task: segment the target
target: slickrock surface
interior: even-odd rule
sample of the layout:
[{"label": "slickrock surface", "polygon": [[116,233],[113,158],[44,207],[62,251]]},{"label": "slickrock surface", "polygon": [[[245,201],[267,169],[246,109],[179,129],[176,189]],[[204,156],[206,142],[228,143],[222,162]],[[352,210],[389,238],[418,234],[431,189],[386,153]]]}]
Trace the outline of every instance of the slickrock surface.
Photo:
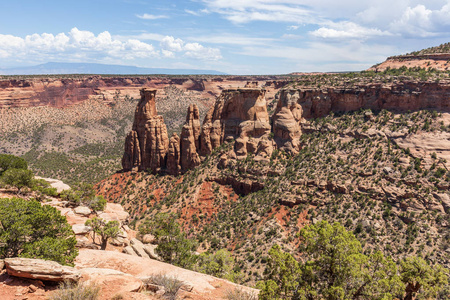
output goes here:
[{"label": "slickrock surface", "polygon": [[83,269],[92,267],[116,270],[133,276],[137,278],[148,278],[149,276],[163,274],[170,277],[173,277],[184,282],[185,284],[193,287],[192,291],[187,294],[193,299],[224,299],[226,290],[240,287],[246,291],[251,292],[257,292],[254,289],[237,285],[226,280],[217,278],[212,276],[184,269],[162,262],[146,258],[110,251],[103,251],[82,249],[76,260],[76,268]]},{"label": "slickrock surface", "polygon": [[6,258],[5,261],[6,269],[9,275],[18,277],[25,278],[49,281],[54,281],[59,282],[67,280],[78,281],[80,277],[80,275],[78,271],[71,267],[63,266],[56,262],[37,259],[21,258]]}]

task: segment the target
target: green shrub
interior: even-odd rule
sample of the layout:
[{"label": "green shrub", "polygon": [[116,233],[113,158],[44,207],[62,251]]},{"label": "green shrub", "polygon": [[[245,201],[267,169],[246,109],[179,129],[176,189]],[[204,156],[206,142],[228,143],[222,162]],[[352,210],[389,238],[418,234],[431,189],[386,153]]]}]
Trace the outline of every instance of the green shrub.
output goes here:
[{"label": "green shrub", "polygon": [[30,187],[32,186],[33,178],[34,176],[32,171],[30,170],[22,169],[10,168],[4,172],[1,178],[1,179],[5,184],[16,187],[19,194],[23,187]]},{"label": "green shrub", "polygon": [[79,251],[75,248],[76,242],[75,236],[71,226],[67,223],[67,219],[55,208],[47,205],[42,206],[38,201],[28,201],[18,198],[0,199],[0,218],[1,222],[0,233],[0,258],[13,257],[22,257],[46,259],[51,260],[68,265],[72,264]]},{"label": "green shrub", "polygon": [[27,170],[28,166],[27,162],[22,158],[14,156],[15,155],[0,154],[0,175],[1,177],[3,173],[9,169],[22,169]]}]

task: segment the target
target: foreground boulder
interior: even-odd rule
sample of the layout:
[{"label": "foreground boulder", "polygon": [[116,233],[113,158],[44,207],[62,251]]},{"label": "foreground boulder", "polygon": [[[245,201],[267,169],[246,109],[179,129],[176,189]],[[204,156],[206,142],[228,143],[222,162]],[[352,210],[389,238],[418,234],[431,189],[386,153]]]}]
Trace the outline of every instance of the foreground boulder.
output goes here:
[{"label": "foreground boulder", "polygon": [[5,264],[7,272],[10,276],[14,276],[24,278],[58,282],[65,281],[79,281],[80,276],[79,272],[74,268],[67,266],[63,266],[56,262],[39,259],[19,258],[5,258]]}]

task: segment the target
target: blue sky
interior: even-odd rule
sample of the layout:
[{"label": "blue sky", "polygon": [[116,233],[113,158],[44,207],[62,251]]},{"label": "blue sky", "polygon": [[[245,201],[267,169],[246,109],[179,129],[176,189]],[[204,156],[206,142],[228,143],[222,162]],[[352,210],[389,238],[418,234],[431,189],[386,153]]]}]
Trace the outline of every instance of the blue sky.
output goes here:
[{"label": "blue sky", "polygon": [[15,0],[0,3],[0,68],[27,66],[51,61],[66,62],[88,62],[129,65],[144,67],[213,69],[232,74],[281,74],[294,72],[362,70],[384,60],[387,56],[399,54],[450,42],[450,0],[240,0],[149,1],[145,0],[93,0],[87,1]]}]

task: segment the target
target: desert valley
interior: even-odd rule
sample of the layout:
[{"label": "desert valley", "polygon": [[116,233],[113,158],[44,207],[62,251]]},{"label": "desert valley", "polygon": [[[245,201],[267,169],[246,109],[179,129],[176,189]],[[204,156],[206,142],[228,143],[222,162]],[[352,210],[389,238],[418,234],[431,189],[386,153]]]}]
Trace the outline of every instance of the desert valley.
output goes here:
[{"label": "desert valley", "polygon": [[450,53],[448,43],[389,59],[361,72],[295,73],[283,75],[0,75],[0,299],[367,299],[447,299],[450,295],[449,277],[450,255]]}]

